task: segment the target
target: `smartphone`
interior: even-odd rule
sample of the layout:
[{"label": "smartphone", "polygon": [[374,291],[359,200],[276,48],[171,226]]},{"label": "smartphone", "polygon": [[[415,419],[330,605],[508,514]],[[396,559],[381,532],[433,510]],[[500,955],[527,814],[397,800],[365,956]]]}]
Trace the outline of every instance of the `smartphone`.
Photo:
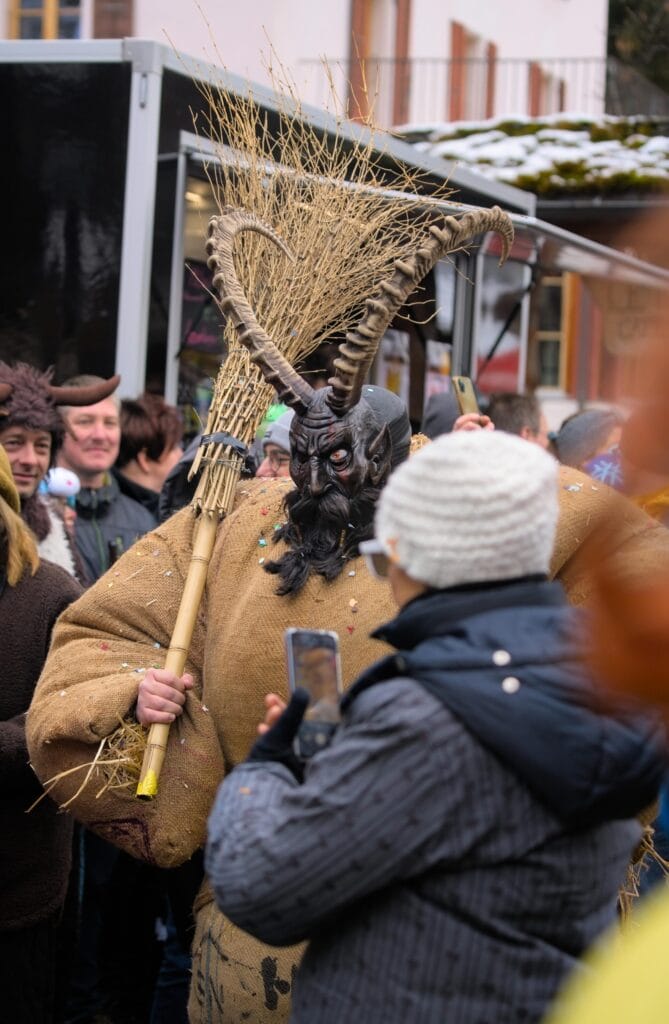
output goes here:
[{"label": "smartphone", "polygon": [[339,702],[342,690],[339,644],[338,634],[331,631],[290,628],[285,630],[285,644],[289,684],[291,692],[300,686],[310,694],[310,701],[296,738],[295,749],[298,756],[303,759],[308,759],[328,745],[340,720]]},{"label": "smartphone", "polygon": [[480,413],[477,397],[471,379],[465,376],[453,376],[451,379],[456,398],[461,414],[470,413]]}]

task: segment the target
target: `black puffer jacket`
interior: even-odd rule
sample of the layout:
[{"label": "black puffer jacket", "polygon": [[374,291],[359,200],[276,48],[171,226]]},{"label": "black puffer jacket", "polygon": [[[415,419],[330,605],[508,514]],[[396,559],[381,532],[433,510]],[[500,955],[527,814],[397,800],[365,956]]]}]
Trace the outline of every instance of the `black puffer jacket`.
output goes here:
[{"label": "black puffer jacket", "polygon": [[602,695],[584,670],[581,654],[585,614],[568,606],[561,585],[537,577],[491,585],[470,585],[425,595],[407,605],[396,618],[373,634],[394,646],[399,652],[379,662],[362,675],[342,701],[345,708],[362,690],[382,680],[408,674],[436,697],[558,817],[576,827],[635,816],[655,800],[663,777],[665,736],[654,720],[619,708],[617,713],[602,714]]}]

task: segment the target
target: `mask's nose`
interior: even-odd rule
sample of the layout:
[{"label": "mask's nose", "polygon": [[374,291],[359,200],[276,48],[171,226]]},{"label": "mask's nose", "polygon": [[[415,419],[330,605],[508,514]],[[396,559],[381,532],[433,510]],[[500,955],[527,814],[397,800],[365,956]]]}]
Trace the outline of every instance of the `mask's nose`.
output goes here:
[{"label": "mask's nose", "polygon": [[310,491],[313,496],[321,496],[325,486],[325,481],[323,477],[322,467],[318,459],[312,459],[310,465]]}]

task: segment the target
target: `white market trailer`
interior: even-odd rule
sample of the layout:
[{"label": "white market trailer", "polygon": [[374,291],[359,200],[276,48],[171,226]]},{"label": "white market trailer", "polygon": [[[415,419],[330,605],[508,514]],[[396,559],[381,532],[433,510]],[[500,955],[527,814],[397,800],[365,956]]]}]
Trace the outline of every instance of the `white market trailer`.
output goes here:
[{"label": "white market trailer", "polygon": [[[193,135],[192,112],[206,106],[196,82],[204,81],[232,94],[249,95],[249,83],[149,40],[0,42],[0,75],[6,156],[1,163],[7,213],[4,230],[6,272],[0,277],[0,357],[55,366],[57,380],[78,373],[121,374],[123,395],[136,395],[147,387],[185,406],[206,405],[208,382],[222,353],[216,310],[197,280],[205,275],[204,245],[208,215],[213,208],[204,164],[215,156],[207,141]],[[489,390],[514,390],[542,380],[528,370],[529,310],[533,279],[568,273],[644,287],[661,285],[666,277],[659,269],[534,219],[535,196],[457,168],[448,176],[456,203],[501,206],[512,214],[518,238],[510,262],[500,275],[490,241],[439,266],[427,290],[436,304],[431,322],[389,335],[385,353],[388,366],[400,365],[402,389],[415,421],[420,419],[424,397],[444,370],[489,375]],[[404,163],[421,170],[426,193],[446,179],[447,165],[391,137],[379,157],[383,164]],[[559,378],[554,390],[584,401],[590,394],[586,328],[567,389]],[[326,138],[336,131],[335,121],[323,111],[308,108],[303,113]],[[277,109],[276,95],[260,86],[251,91],[271,120]],[[351,122],[346,134],[352,145],[366,130]]]}]

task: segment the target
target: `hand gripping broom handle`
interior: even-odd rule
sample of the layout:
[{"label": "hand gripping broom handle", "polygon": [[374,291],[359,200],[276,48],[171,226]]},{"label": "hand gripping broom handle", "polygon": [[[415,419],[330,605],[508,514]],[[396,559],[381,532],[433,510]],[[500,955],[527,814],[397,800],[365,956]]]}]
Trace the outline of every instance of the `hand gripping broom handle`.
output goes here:
[{"label": "hand gripping broom handle", "polygon": [[[180,677],[183,673],[206,580],[209,563],[214,545],[218,523],[218,515],[203,513],[198,524],[197,533],[181,600],[164,667]],[[148,800],[153,799],[158,789],[158,782],[166,751],[170,724],[153,724],[149,730],[146,749],[136,793],[138,798]]]}]

